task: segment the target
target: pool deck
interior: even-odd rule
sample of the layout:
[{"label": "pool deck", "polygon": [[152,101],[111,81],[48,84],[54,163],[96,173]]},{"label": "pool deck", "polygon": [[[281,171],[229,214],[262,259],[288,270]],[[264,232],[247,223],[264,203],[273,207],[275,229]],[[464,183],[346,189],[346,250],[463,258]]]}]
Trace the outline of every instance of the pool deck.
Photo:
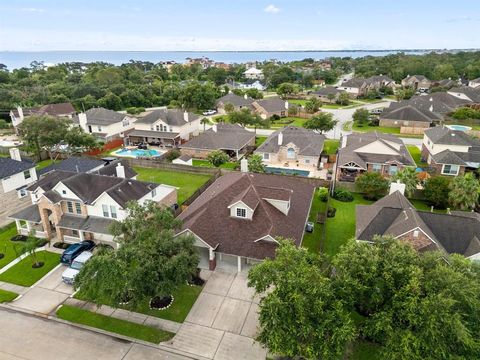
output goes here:
[{"label": "pool deck", "polygon": [[121,157],[134,158],[138,158],[139,156],[132,153],[133,154],[123,154],[120,152],[127,150],[136,151],[134,150],[147,152],[151,150],[158,152],[158,155],[152,156],[144,156],[147,157],[159,157],[168,151],[166,148],[154,147],[149,146],[147,150],[141,149],[136,148],[138,147],[129,146],[121,149],[119,149],[110,153],[110,155]]},{"label": "pool deck", "polygon": [[[302,171],[309,172],[308,178],[309,177],[315,178],[326,179],[327,177],[327,173],[328,173],[327,169],[319,169],[311,167],[291,166],[292,167],[286,166],[282,166],[278,164],[265,164],[266,168],[283,169],[293,171]],[[298,175],[301,176],[305,176],[303,175]]]}]

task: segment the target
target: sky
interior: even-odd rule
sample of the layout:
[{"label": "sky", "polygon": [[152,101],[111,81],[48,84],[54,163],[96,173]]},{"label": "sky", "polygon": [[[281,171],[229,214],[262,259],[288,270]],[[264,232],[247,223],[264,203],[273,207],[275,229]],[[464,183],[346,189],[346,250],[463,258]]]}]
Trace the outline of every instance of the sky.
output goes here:
[{"label": "sky", "polygon": [[212,50],[342,50],[365,49],[455,49],[480,48],[480,0],[312,0],[255,0],[147,0],[141,1],[119,0],[36,0],[0,0],[0,51],[93,50],[128,50],[132,51],[165,50]]}]

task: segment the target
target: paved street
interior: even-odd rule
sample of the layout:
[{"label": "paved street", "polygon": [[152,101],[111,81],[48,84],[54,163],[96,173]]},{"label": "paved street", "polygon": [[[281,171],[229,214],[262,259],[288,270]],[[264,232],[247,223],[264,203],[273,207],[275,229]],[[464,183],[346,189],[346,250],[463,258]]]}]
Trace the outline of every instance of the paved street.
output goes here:
[{"label": "paved street", "polygon": [[104,335],[48,320],[0,309],[0,359],[16,360],[20,359],[27,360],[64,360],[82,360],[87,359],[120,360],[152,359],[161,360],[183,360],[189,358],[164,351],[155,347],[151,347],[120,340]]}]

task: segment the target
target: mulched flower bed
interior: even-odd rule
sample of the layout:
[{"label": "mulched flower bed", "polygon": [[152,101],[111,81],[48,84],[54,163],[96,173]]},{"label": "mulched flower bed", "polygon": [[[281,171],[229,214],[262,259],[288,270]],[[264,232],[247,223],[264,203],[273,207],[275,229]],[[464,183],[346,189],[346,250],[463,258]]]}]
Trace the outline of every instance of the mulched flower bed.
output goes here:
[{"label": "mulched flower bed", "polygon": [[69,247],[70,245],[70,244],[63,242],[57,242],[53,244],[53,247],[60,249],[65,249]]},{"label": "mulched flower bed", "polygon": [[38,263],[34,263],[32,266],[32,268],[36,269],[39,268],[43,267],[44,266],[44,262],[36,262]]},{"label": "mulched flower bed", "polygon": [[24,235],[17,235],[13,236],[10,240],[14,242],[20,242],[18,241],[24,242],[26,241],[28,237]]},{"label": "mulched flower bed", "polygon": [[203,286],[205,282],[200,276],[192,276],[192,278],[188,281],[188,285],[193,286]]},{"label": "mulched flower bed", "polygon": [[159,310],[163,310],[169,308],[173,302],[174,298],[170,294],[170,296],[161,297],[157,296],[152,298],[150,301],[149,305],[150,309]]}]

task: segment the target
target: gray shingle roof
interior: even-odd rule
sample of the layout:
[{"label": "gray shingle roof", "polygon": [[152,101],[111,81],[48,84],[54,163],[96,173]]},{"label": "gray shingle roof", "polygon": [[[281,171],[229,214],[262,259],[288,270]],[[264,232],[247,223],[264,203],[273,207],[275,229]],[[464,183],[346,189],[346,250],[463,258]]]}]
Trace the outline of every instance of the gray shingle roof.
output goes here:
[{"label": "gray shingle roof", "polygon": [[286,101],[282,99],[279,97],[272,97],[270,98],[263,99],[259,100],[256,100],[253,104],[254,108],[258,106],[262,108],[269,113],[285,111],[287,110],[285,106]]},{"label": "gray shingle roof", "polygon": [[110,234],[109,228],[111,224],[115,222],[115,220],[107,218],[91,216],[85,217],[87,218],[66,214],[64,214],[57,225],[57,227],[69,229],[86,231],[90,232],[106,234]]},{"label": "gray shingle roof", "polygon": [[480,142],[472,137],[466,133],[462,131],[452,130],[446,127],[441,126],[437,126],[425,130],[424,134],[435,144],[452,145],[458,145],[469,146],[480,145]]},{"label": "gray shingle roof", "polygon": [[464,166],[467,164],[455,153],[448,149],[444,150],[444,151],[437,153],[433,155],[432,156],[436,164],[451,164]]},{"label": "gray shingle roof", "polygon": [[[255,151],[261,153],[277,153],[281,147],[286,145],[292,143],[299,148],[299,154],[307,156],[318,156],[322,153],[325,137],[324,135],[315,132],[307,129],[291,126],[286,127],[276,131],[270,135],[267,140]],[[281,132],[283,135],[282,145],[278,145],[278,137]]]},{"label": "gray shingle roof", "polygon": [[326,96],[330,94],[336,95],[337,94],[343,92],[343,90],[340,90],[332,86],[326,86],[328,87],[321,88],[317,90],[311,92],[311,94],[314,94],[320,96]]},{"label": "gray shingle roof", "polygon": [[66,159],[52,164],[38,171],[37,170],[38,175],[43,175],[54,170],[58,170],[76,172],[88,172],[100,166],[104,165],[103,161],[97,159],[82,157],[71,157]]},{"label": "gray shingle roof", "polygon": [[410,99],[399,102],[391,102],[389,109],[395,109],[407,105],[411,105],[418,109],[425,111],[431,111],[435,113],[444,114],[451,112],[455,109],[471,102],[467,100],[459,98],[445,92],[439,92],[431,94],[414,96]]},{"label": "gray shingle roof", "polygon": [[25,159],[21,161],[14,160],[10,158],[0,158],[0,179],[1,179],[17,174],[35,167],[35,162]]},{"label": "gray shingle roof", "polygon": [[190,141],[180,146],[180,148],[215,150],[219,149],[226,150],[239,150],[255,138],[255,134],[253,132],[249,131],[238,125],[232,124],[216,124],[217,131],[215,132],[212,128],[191,139]]},{"label": "gray shingle roof", "polygon": [[[161,120],[165,123],[172,126],[181,126],[187,123],[184,117],[184,111],[180,109],[159,109],[151,112],[137,121],[138,123],[152,124],[159,120]],[[188,112],[188,122],[191,122],[199,118],[199,116],[195,114]]]},{"label": "gray shingle roof", "polygon": [[393,109],[382,113],[379,118],[382,119],[422,122],[431,123],[435,121],[441,120],[441,117],[427,109],[418,108],[410,104],[406,104],[406,105],[399,107]]},{"label": "gray shingle roof", "polygon": [[39,210],[38,205],[34,204],[16,213],[9,216],[9,218],[13,219],[22,220],[28,221],[36,223],[40,223],[41,219]]},{"label": "gray shingle roof", "polygon": [[[126,116],[126,115],[115,111],[99,107],[100,108],[92,108],[86,111],[85,113],[87,117],[87,125],[102,125],[107,126],[122,121]],[[72,120],[76,123],[80,123],[77,115]]]},{"label": "gray shingle roof", "polygon": [[458,94],[464,94],[474,102],[476,103],[480,103],[480,89],[478,88],[474,88],[466,86],[461,86],[463,87],[458,87],[452,88],[448,91],[449,93]]},{"label": "gray shingle roof", "polygon": [[[347,136],[346,146],[340,149],[339,149],[337,162],[340,167],[350,162],[353,162],[365,169],[367,163],[378,163],[397,162],[406,166],[416,166],[416,164],[402,140],[393,135],[374,132],[369,133],[354,133]],[[379,141],[389,148],[390,151],[396,151],[396,155],[378,153],[364,152],[356,151],[362,147],[374,142]],[[391,146],[396,143],[395,147]]]},{"label": "gray shingle roof", "polygon": [[143,137],[155,138],[162,139],[174,139],[179,136],[179,132],[164,132],[153,130],[148,130],[134,129],[128,132],[128,136]]},{"label": "gray shingle roof", "polygon": [[221,104],[226,105],[224,104],[230,103],[236,107],[241,106],[247,106],[251,105],[254,101],[252,98],[248,97],[246,98],[242,96],[237,95],[233,93],[228,93],[217,100],[216,103],[217,105]]}]

